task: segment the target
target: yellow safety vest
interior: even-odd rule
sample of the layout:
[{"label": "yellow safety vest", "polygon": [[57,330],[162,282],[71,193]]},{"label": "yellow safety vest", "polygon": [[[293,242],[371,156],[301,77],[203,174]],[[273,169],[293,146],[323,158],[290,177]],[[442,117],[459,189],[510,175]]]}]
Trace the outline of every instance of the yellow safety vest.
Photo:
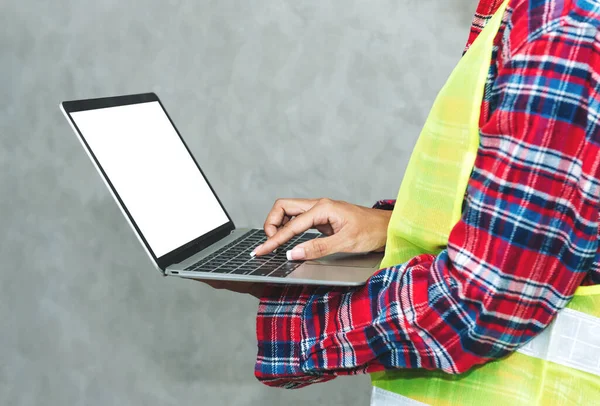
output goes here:
[{"label": "yellow safety vest", "polygon": [[[437,405],[579,405],[600,404],[600,285],[589,287],[580,287],[567,308],[562,310],[552,324],[524,347],[507,357],[486,364],[461,375],[452,375],[437,371],[413,370],[405,369],[372,374],[373,390],[371,406],[414,405],[426,404]],[[417,255],[424,253],[436,254],[446,247],[451,230],[460,219],[465,190],[474,164],[479,144],[479,122],[481,103],[492,54],[493,40],[500,26],[508,1],[506,0],[462,58],[437,97],[414,149],[404,176],[389,226],[385,256],[381,266],[386,267],[405,262]]]}]

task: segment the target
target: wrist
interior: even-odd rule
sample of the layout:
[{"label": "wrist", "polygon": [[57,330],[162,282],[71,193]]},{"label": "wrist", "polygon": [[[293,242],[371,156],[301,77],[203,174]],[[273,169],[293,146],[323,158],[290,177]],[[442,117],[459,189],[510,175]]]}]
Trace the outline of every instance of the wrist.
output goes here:
[{"label": "wrist", "polygon": [[383,251],[385,248],[387,240],[387,232],[390,220],[391,220],[392,212],[393,211],[381,209],[372,209],[376,215],[376,220],[375,229],[377,245],[375,251]]}]

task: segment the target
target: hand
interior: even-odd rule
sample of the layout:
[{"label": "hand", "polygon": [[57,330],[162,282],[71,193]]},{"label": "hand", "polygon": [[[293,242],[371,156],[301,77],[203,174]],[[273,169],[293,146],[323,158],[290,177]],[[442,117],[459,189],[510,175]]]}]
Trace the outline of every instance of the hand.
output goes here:
[{"label": "hand", "polygon": [[383,251],[386,243],[388,223],[391,216],[391,211],[372,209],[339,201],[327,199],[279,199],[275,203],[264,224],[264,230],[268,237],[267,241],[255,249],[254,253],[258,256],[268,254],[297,235],[310,229],[315,228],[328,237],[311,240],[298,245],[287,253],[289,260],[309,260],[340,252],[351,253],[359,253],[375,251]]},{"label": "hand", "polygon": [[235,281],[212,280],[202,279],[194,279],[200,282],[204,282],[213,288],[221,290],[222,289],[227,290],[238,293],[250,294],[250,295],[260,299],[264,290],[264,283],[243,282]]}]

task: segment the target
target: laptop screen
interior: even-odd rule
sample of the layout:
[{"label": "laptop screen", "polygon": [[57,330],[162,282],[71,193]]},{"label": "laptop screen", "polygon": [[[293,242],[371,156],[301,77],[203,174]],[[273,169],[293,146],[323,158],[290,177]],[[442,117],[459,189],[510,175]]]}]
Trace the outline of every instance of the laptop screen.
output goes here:
[{"label": "laptop screen", "polygon": [[145,238],[156,257],[160,257],[229,222],[228,217],[186,148],[158,101],[80,111],[70,113],[75,124]]}]

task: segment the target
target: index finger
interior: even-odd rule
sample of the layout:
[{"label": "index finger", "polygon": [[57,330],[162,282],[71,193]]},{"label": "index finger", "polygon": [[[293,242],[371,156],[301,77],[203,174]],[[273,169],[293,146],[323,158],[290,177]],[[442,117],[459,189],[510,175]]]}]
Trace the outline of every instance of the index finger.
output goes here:
[{"label": "index finger", "polygon": [[282,226],[285,216],[289,216],[290,217],[299,215],[307,211],[315,205],[317,201],[316,199],[278,199],[267,216],[264,225],[264,230],[268,238],[276,234],[279,227]]},{"label": "index finger", "polygon": [[267,254],[267,253],[271,252],[287,242],[295,236],[304,232],[314,227],[315,223],[314,219],[316,215],[315,210],[312,208],[307,211],[297,216],[288,222],[284,227],[280,229],[271,237],[255,250],[254,254],[258,256]]}]

